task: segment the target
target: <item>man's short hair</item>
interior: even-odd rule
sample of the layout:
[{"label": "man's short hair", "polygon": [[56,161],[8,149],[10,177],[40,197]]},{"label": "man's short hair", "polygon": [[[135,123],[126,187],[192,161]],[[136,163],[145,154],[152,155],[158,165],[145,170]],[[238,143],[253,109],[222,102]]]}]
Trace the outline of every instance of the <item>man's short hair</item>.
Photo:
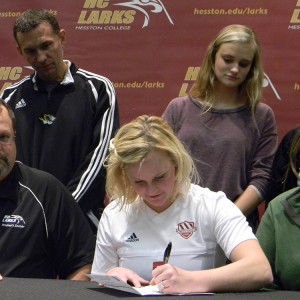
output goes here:
[{"label": "man's short hair", "polygon": [[22,13],[16,20],[13,28],[13,32],[15,40],[18,42],[17,38],[17,34],[18,32],[23,33],[29,32],[35,28],[39,25],[44,22],[46,22],[50,24],[52,28],[54,33],[58,35],[60,31],[60,27],[58,22],[53,13],[45,9],[31,9]]}]

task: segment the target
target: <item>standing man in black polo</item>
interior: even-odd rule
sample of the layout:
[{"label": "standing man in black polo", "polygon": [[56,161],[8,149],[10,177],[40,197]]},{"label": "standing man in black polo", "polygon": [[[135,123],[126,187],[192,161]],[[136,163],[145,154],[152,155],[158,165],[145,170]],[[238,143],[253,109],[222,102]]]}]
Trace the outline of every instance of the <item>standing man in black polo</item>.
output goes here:
[{"label": "standing man in black polo", "polygon": [[94,254],[95,239],[91,229],[82,212],[65,186],[53,176],[45,172],[31,168],[21,163],[16,161],[16,152],[15,135],[18,134],[15,129],[15,120],[13,111],[0,99],[0,272],[1,276],[28,278],[56,278],[88,281],[90,279],[84,275],[90,272]]},{"label": "standing man in black polo", "polygon": [[104,206],[106,173],[103,164],[106,157],[109,143],[119,125],[118,105],[114,88],[110,80],[102,76],[77,68],[75,64],[63,58],[63,50],[66,40],[66,32],[61,28],[53,14],[46,10],[35,9],[24,12],[16,21],[14,27],[14,36],[20,53],[35,71],[32,75],[25,78],[6,89],[1,96],[14,110],[17,121],[17,133],[16,142],[18,151],[17,159],[32,167],[49,172],[61,181],[69,190],[87,217],[94,232],[96,232],[101,212]]}]

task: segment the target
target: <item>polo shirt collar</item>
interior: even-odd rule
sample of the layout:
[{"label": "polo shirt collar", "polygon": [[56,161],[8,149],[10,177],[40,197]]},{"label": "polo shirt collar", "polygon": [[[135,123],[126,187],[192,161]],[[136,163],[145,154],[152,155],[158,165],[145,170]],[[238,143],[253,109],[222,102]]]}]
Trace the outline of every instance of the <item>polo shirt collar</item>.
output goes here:
[{"label": "polo shirt collar", "polygon": [[[70,69],[72,64],[69,60],[64,60],[64,61],[67,65],[67,70],[65,75],[62,81],[58,83],[61,85],[65,85],[72,84],[74,83],[74,79],[73,77]],[[35,70],[32,80],[34,88],[34,90],[38,91],[39,90],[38,85],[38,74]]]}]

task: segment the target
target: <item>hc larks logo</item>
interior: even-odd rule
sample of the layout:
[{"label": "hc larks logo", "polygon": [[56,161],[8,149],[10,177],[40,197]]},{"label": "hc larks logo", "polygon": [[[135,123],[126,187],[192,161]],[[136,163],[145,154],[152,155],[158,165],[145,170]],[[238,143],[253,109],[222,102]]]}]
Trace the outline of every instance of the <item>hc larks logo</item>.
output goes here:
[{"label": "hc larks logo", "polygon": [[25,224],[25,220],[19,215],[5,215],[2,221],[2,227],[11,227],[20,228],[24,228],[26,223]]},{"label": "hc larks logo", "polygon": [[123,6],[131,8],[135,10],[139,11],[144,14],[144,23],[142,27],[143,28],[148,26],[150,22],[150,17],[146,10],[143,8],[153,7],[153,9],[149,10],[153,13],[165,13],[166,16],[171,24],[174,25],[174,24],[163,3],[159,0],[132,0],[132,1],[121,3],[116,3],[115,5]]},{"label": "hc larks logo", "polygon": [[150,22],[150,14],[162,14],[166,16],[170,24],[175,25],[163,3],[161,0],[129,0],[125,1],[113,0],[85,0],[82,11],[80,13],[77,24],[76,29],[81,30],[128,30],[131,28],[131,24],[135,21],[135,18],[138,13],[142,13],[144,17],[142,28],[149,26]]},{"label": "hc larks logo", "polygon": [[194,222],[189,221],[185,221],[180,223],[179,223],[177,228],[176,231],[178,233],[184,238],[187,239],[192,236],[192,234],[198,229],[195,226]]}]

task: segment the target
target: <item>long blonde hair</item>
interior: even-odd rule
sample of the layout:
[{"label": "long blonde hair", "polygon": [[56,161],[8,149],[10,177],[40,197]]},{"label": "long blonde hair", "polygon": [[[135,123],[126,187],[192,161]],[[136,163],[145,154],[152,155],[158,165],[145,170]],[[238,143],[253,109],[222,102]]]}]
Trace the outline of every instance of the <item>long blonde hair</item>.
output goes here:
[{"label": "long blonde hair", "polygon": [[106,189],[111,199],[120,198],[122,205],[134,202],[138,196],[132,187],[124,171],[124,167],[131,164],[142,162],[149,153],[154,150],[161,150],[168,154],[174,164],[176,171],[176,189],[174,190],[173,197],[181,193],[185,193],[190,186],[192,179],[197,178],[197,173],[192,159],[183,145],[175,135],[169,125],[161,117],[142,115],[131,122],[121,127],[112,141],[109,148],[110,153],[106,163],[107,171],[107,176]]},{"label": "long blonde hair", "polygon": [[226,27],[221,30],[213,41],[209,45],[196,80],[189,93],[190,96],[199,100],[205,100],[209,107],[213,106],[215,99],[215,92],[216,76],[214,71],[215,57],[222,44],[227,43],[239,43],[248,44],[252,46],[254,54],[252,64],[246,79],[239,87],[240,94],[245,96],[248,105],[253,114],[262,96],[263,81],[264,73],[261,58],[261,52],[259,43],[255,32],[251,29],[243,25],[234,24]]}]

